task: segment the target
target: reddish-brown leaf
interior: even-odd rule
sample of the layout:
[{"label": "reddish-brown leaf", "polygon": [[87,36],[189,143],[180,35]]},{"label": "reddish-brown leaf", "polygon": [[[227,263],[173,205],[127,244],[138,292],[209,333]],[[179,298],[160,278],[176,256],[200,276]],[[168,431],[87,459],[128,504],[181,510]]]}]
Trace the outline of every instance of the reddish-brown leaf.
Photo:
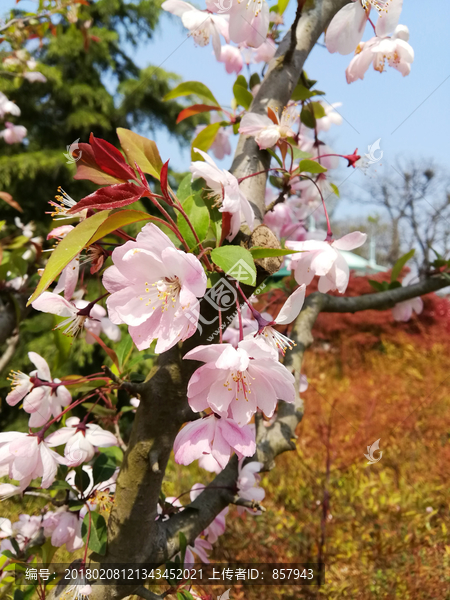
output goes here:
[{"label": "reddish-brown leaf", "polygon": [[176,123],[179,123],[185,119],[198,114],[206,112],[221,110],[221,108],[217,106],[213,106],[202,104],[196,104],[182,110],[178,115]]},{"label": "reddish-brown leaf", "polygon": [[98,189],[93,193],[79,201],[69,212],[78,212],[83,209],[87,208],[105,210],[120,208],[132,204],[141,198],[147,190],[144,188],[131,183],[122,183]]},{"label": "reddish-brown leaf", "polygon": [[98,164],[102,171],[114,177],[126,180],[135,178],[134,170],[128,165],[120,151],[111,144],[105,140],[96,137],[91,133],[90,136],[90,143],[92,147],[96,163]]},{"label": "reddish-brown leaf", "polygon": [[79,157],[76,163],[77,168],[77,172],[73,179],[80,180],[89,180],[100,185],[105,185],[124,182],[127,180],[109,175],[102,171],[95,159],[93,150],[90,144],[86,143],[78,143],[78,149]]},{"label": "reddish-brown leaf", "polygon": [[20,206],[17,201],[15,201],[11,195],[12,194],[10,194],[6,192],[0,191],[0,198],[2,199],[8,204],[20,212],[23,212],[23,210]]},{"label": "reddish-brown leaf", "polygon": [[162,193],[166,199],[170,204],[172,204],[172,200],[169,194],[168,189],[168,166],[169,160],[162,166],[160,176],[160,182]]},{"label": "reddish-brown leaf", "polygon": [[275,112],[272,108],[268,107],[267,110],[268,117],[270,118],[275,125],[279,125],[279,122],[277,116]]}]

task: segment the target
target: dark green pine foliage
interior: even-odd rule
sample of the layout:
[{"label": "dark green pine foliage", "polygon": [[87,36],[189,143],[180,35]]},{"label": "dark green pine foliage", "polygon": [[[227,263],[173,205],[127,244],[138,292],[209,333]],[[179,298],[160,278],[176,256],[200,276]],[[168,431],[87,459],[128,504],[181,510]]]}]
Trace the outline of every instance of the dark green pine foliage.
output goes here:
[{"label": "dark green pine foliage", "polygon": [[[176,125],[176,116],[183,107],[173,102],[165,103],[161,99],[179,80],[178,76],[153,66],[140,70],[133,61],[132,55],[138,45],[150,38],[157,24],[160,8],[160,0],[144,0],[133,2],[121,0],[98,0],[87,5],[79,4],[76,23],[71,22],[65,17],[60,19],[54,36],[49,30],[40,47],[33,54],[42,65],[39,69],[47,78],[47,82],[31,83],[20,77],[0,74],[0,89],[21,108],[22,116],[5,118],[28,128],[28,143],[8,145],[0,138],[0,190],[10,192],[24,209],[23,220],[42,221],[50,199],[54,197],[59,184],[78,199],[93,191],[97,186],[88,182],[73,182],[75,166],[67,163],[63,155],[67,146],[78,138],[83,142],[88,141],[90,132],[113,143],[119,143],[114,130],[118,127],[132,128],[144,134],[161,127],[178,136],[180,142],[188,141],[193,123]],[[8,220],[19,214],[2,202],[1,212]],[[7,47],[1,54],[7,53]]]}]

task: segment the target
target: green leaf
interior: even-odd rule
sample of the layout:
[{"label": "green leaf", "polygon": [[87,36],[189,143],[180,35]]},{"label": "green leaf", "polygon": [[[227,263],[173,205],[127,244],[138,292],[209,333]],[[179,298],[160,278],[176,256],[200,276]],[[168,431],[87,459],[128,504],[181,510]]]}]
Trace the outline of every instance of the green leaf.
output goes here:
[{"label": "green leaf", "polygon": [[399,258],[392,268],[391,277],[391,283],[397,280],[403,268],[408,261],[413,257],[415,253],[415,249],[412,249],[411,251]]},{"label": "green leaf", "polygon": [[289,3],[289,0],[278,0],[277,11],[280,15],[283,15]]},{"label": "green leaf", "polygon": [[368,280],[369,283],[376,291],[381,292],[386,291],[384,290],[388,289],[388,283],[386,282],[380,282],[373,280]]},{"label": "green leaf", "polygon": [[94,485],[101,482],[105,481],[111,478],[115,471],[117,466],[117,461],[115,456],[109,454],[101,453],[96,459],[93,465],[93,475]]},{"label": "green leaf", "polygon": [[238,104],[242,106],[245,110],[249,110],[251,104],[253,100],[253,95],[246,88],[241,85],[237,82],[233,86],[233,93],[236,100]]},{"label": "green leaf", "polygon": [[75,485],[78,490],[82,493],[88,488],[90,484],[90,480],[89,476],[87,472],[83,470],[81,466],[77,466],[75,470],[76,471],[75,480]]},{"label": "green leaf", "polygon": [[98,448],[98,449],[101,454],[105,454],[109,456],[111,456],[115,459],[117,464],[120,465],[123,459],[123,451],[120,447],[116,446],[112,446],[110,447]]},{"label": "green leaf", "polygon": [[309,99],[314,96],[314,93],[303,85],[304,84],[298,83],[293,92],[291,98],[294,101],[304,101]]},{"label": "green leaf", "polygon": [[118,210],[114,211],[110,211],[110,215],[101,225],[89,241],[89,245],[91,245],[100,239],[106,236],[117,229],[133,223],[145,220],[152,220],[153,217],[146,212],[134,210]]},{"label": "green leaf", "polygon": [[203,151],[207,152],[211,146],[218,132],[220,127],[220,123],[213,123],[208,125],[203,129],[199,133],[192,142],[191,147],[191,160],[194,161],[198,160],[203,161],[204,160],[202,156],[194,150],[195,148]]},{"label": "green leaf", "polygon": [[333,191],[337,197],[341,197],[340,196],[339,188],[333,183],[330,183],[330,186]]},{"label": "green leaf", "polygon": [[275,151],[269,148],[266,148],[267,152],[277,161],[281,168],[283,168],[283,164],[280,157],[277,155]]},{"label": "green leaf", "polygon": [[122,370],[128,359],[132,351],[133,347],[133,341],[130,335],[126,333],[121,339],[116,349],[116,354],[118,358],[119,362],[120,369]]},{"label": "green leaf", "polygon": [[163,100],[166,101],[183,96],[194,94],[201,98],[206,99],[213,102],[215,105],[220,106],[216,99],[212,93],[207,86],[200,82],[196,81],[188,81],[180,84],[164,96]]},{"label": "green leaf", "polygon": [[149,174],[159,180],[161,170],[163,163],[155,142],[137,134],[127,129],[121,128],[117,128],[117,133],[122,148],[130,165],[134,168],[135,161],[143,172]]},{"label": "green leaf", "polygon": [[[208,231],[210,222],[210,218],[208,209],[202,199],[200,194],[196,192],[196,194],[187,198],[182,205],[200,241],[204,240]],[[182,214],[178,212],[177,217],[177,221],[178,227],[182,235],[191,249],[198,244],[188,223]]]},{"label": "green leaf", "polygon": [[187,545],[187,540],[185,535],[181,530],[179,533],[179,539],[181,558],[181,565],[184,566],[185,560],[185,556]]},{"label": "green leaf", "polygon": [[304,172],[308,172],[314,174],[324,173],[328,170],[317,161],[312,160],[308,159],[305,159],[300,161],[298,169],[300,173]]},{"label": "green leaf", "polygon": [[31,304],[41,293],[45,291],[72,259],[76,257],[87,244],[102,224],[108,217],[111,211],[101,211],[82,221],[61,240],[57,246],[52,252],[45,269],[36,289],[28,301],[27,305]]},{"label": "green leaf", "polygon": [[223,246],[213,250],[211,254],[212,261],[231,277],[245,284],[252,285],[256,285],[256,270],[251,252],[239,246]]},{"label": "green leaf", "polygon": [[299,251],[288,249],[274,249],[255,246],[249,249],[252,256],[255,260],[264,258],[269,257],[273,257],[284,256],[295,253],[298,253]]},{"label": "green leaf", "polygon": [[248,86],[246,78],[242,75],[238,75],[238,76],[234,84],[242,87],[246,89],[248,89]]},{"label": "green leaf", "polygon": [[249,81],[249,89],[251,90],[253,87],[261,82],[259,74],[255,72],[255,73],[252,74]]},{"label": "green leaf", "polygon": [[101,555],[105,555],[106,551],[107,537],[107,526],[104,517],[98,513],[92,511],[88,512],[83,519],[82,528],[82,538],[85,544],[88,538],[89,524],[89,520],[91,517],[91,526],[88,545],[88,548],[94,552]]},{"label": "green leaf", "polygon": [[300,115],[301,121],[303,124],[312,129],[316,128],[316,119],[324,117],[326,113],[324,107],[318,102],[311,102],[306,105],[303,108]]},{"label": "green leaf", "polygon": [[86,408],[91,411],[92,414],[97,415],[102,417],[106,417],[115,416],[116,414],[116,410],[114,409],[109,409],[101,405],[95,404],[90,402],[86,402],[82,404]]},{"label": "green leaf", "polygon": [[306,152],[301,150],[296,146],[294,140],[292,148],[293,152],[294,160],[301,160],[311,158],[311,153]]},{"label": "green leaf", "polygon": [[178,187],[176,194],[178,199],[182,202],[187,198],[197,192],[203,190],[203,179],[197,179],[192,182],[192,174],[189,173],[183,178]]}]

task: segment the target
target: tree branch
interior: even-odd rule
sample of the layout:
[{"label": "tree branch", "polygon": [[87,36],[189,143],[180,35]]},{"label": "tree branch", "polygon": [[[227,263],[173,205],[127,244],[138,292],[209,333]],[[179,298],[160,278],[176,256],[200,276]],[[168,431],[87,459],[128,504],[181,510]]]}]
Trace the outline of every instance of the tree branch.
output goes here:
[{"label": "tree branch", "polygon": [[392,308],[398,303],[442,289],[450,285],[450,281],[442,276],[422,280],[416,284],[382,292],[353,297],[339,297],[317,292],[310,295],[318,298],[317,302],[321,304],[321,312],[353,313],[365,310],[383,310]]},{"label": "tree branch", "polygon": [[[286,35],[270,63],[266,74],[259,90],[250,107],[250,112],[266,115],[268,106],[278,110],[279,114],[289,101],[301,74],[305,61],[317,41],[328,25],[335,14],[351,0],[308,0],[304,5],[300,14],[300,3],[296,18],[297,23],[295,31],[290,30]],[[237,178],[261,171],[267,170],[270,165],[271,155],[266,151],[260,150],[253,137],[241,135],[239,139],[231,171]],[[245,180],[240,184],[240,188],[252,204],[255,213],[257,225],[262,222],[265,210],[265,191],[267,174],[262,174]],[[292,44],[294,31],[296,41]]]}]

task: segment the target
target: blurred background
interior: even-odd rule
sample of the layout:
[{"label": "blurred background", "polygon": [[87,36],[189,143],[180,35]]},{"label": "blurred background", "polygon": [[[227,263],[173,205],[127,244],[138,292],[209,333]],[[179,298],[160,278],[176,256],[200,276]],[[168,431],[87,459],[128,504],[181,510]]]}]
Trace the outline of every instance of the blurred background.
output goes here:
[{"label": "blurred background", "polygon": [[[226,532],[216,544],[211,560],[302,562],[322,560],[326,563],[325,583],[320,589],[306,588],[299,593],[286,587],[233,589],[232,600],[306,597],[434,599],[450,598],[449,486],[450,444],[450,304],[445,293],[424,297],[424,311],[406,323],[395,322],[390,311],[343,315],[321,314],[314,329],[315,343],[305,357],[304,371],[310,384],[304,395],[305,413],[297,432],[297,450],[278,458],[276,469],[262,477],[267,512],[261,517],[229,515]],[[216,62],[211,46],[197,47],[178,19],[161,10],[159,0],[100,0],[72,4],[41,26],[17,27],[14,36],[0,38],[0,91],[20,108],[21,116],[9,114],[3,118],[26,128],[26,136],[14,144],[0,138],[0,385],[2,430],[26,430],[26,417],[3,401],[9,390],[9,370],[31,371],[27,353],[32,350],[47,358],[54,377],[98,372],[106,359],[101,347],[70,339],[54,329],[55,317],[24,308],[51,246],[45,239],[52,223],[48,205],[61,185],[76,201],[97,188],[88,181],[74,181],[75,165],[63,156],[74,141],[87,142],[90,132],[117,145],[116,127],[125,127],[156,140],[163,162],[170,158],[172,182],[175,186],[188,171],[195,128],[210,121],[204,114],[176,124],[177,116],[190,98],[163,102],[163,97],[181,81],[198,80],[207,85],[224,108],[231,108],[236,73],[228,74],[223,63]],[[321,38],[304,67],[308,75],[325,94],[322,101],[338,105],[339,123],[321,136],[337,154],[351,154],[357,146],[362,156],[377,142],[379,160],[366,171],[340,166],[332,177],[340,193],[330,200],[335,237],[356,228],[369,233],[370,242],[348,259],[353,270],[347,295],[373,292],[369,280],[389,281],[392,266],[413,247],[417,252],[403,272],[426,273],[437,252],[448,257],[450,242],[450,172],[448,164],[450,65],[447,1],[437,0],[429,3],[405,2],[401,22],[409,27],[415,59],[408,78],[390,68],[381,74],[369,69],[363,81],[347,84],[344,73],[352,56],[329,55]],[[181,467],[170,462],[164,493],[177,496],[211,475],[198,468]],[[43,501],[29,496],[3,501],[0,515],[15,520],[20,513],[39,514]],[[258,306],[276,314],[292,281],[275,278]],[[2,1],[0,35],[10,20],[38,10],[35,1]],[[134,353],[136,378],[144,378],[153,364],[154,355]],[[383,458],[372,466],[363,455],[379,439]],[[296,4],[290,1],[279,29],[283,34],[293,21]],[[42,76],[22,77],[23,63],[35,60],[27,69]],[[133,420],[129,411],[122,422],[125,438]],[[249,64],[241,74],[261,73],[261,65]],[[232,153],[216,161],[223,168],[231,167]],[[86,282],[87,294],[99,288],[99,279]],[[129,397],[119,396],[119,407],[129,404]],[[58,555],[62,563],[69,555],[61,548]],[[231,153],[238,136],[230,136]]]}]

